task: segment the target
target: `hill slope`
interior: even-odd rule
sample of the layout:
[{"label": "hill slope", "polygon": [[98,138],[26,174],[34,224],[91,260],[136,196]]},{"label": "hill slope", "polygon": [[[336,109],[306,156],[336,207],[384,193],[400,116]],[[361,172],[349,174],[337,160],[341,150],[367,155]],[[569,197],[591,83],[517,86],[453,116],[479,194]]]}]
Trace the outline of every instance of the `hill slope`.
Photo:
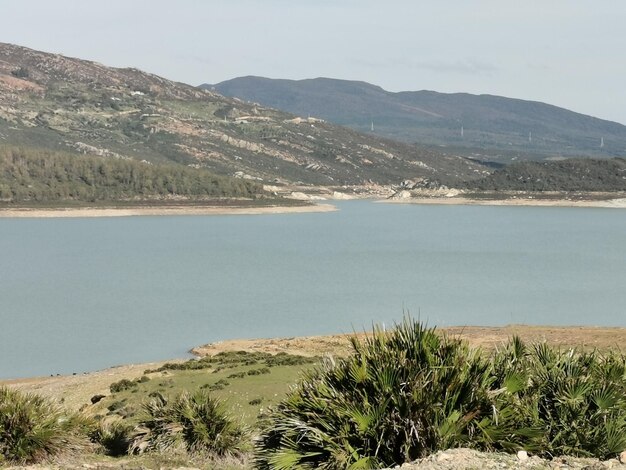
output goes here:
[{"label": "hill slope", "polygon": [[517,162],[496,171],[492,174],[482,179],[469,182],[467,187],[475,189],[494,191],[572,191],[597,192],[626,191],[626,159],[621,158],[605,159],[577,159],[573,158],[561,161],[539,162]]},{"label": "hill slope", "polygon": [[13,45],[0,43],[0,143],[23,147],[36,147],[116,158],[131,158],[153,162],[177,162],[191,166],[205,168],[222,175],[233,175],[266,182],[283,181],[319,185],[393,184],[407,178],[424,178],[450,185],[462,180],[485,175],[483,166],[455,155],[384,140],[376,136],[359,134],[351,130],[314,119],[300,119],[283,112],[229,98],[134,69],[115,69],[93,62],[40,52]]},{"label": "hill slope", "polygon": [[[403,141],[446,146],[515,151],[525,154],[608,157],[626,155],[626,126],[577,113],[543,103],[488,95],[474,95],[463,93],[447,94],[430,91],[412,91],[393,93],[364,82],[319,78],[307,80],[278,80],[250,76],[237,78],[214,85],[201,85],[207,89],[212,89],[227,96],[232,96],[302,115],[311,115],[364,132],[370,132],[373,122],[375,134]],[[605,143],[601,149],[601,138]]]}]

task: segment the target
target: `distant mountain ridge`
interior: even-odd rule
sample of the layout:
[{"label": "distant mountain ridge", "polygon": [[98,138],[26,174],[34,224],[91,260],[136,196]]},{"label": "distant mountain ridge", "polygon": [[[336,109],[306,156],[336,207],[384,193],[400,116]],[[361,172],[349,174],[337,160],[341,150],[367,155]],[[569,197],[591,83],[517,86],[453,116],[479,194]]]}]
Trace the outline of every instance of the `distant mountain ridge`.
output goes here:
[{"label": "distant mountain ridge", "polygon": [[607,157],[626,155],[626,125],[585,115],[544,103],[489,95],[474,95],[466,93],[445,94],[432,91],[409,91],[394,93],[365,82],[320,78],[301,80],[270,79],[261,77],[248,76],[231,79],[214,85],[200,85],[206,89],[212,89],[226,96],[235,97],[301,115],[317,117],[364,132],[412,143],[521,152],[546,156],[584,156]]}]

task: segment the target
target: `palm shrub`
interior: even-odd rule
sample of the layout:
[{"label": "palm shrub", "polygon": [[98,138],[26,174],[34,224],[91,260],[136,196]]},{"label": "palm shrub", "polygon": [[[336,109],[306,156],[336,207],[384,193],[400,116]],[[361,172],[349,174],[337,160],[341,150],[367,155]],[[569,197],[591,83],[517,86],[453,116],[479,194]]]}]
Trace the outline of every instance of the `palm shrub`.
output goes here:
[{"label": "palm shrub", "polygon": [[116,457],[128,454],[135,437],[134,426],[124,419],[120,418],[113,418],[115,419],[101,421],[92,435],[92,440],[100,444],[105,454]]},{"label": "palm shrub", "polygon": [[278,406],[270,416],[256,446],[256,460],[259,467],[265,469],[317,469],[374,468],[399,464],[428,454],[438,449],[466,445],[481,431],[478,427],[479,418],[493,412],[488,391],[491,379],[489,364],[477,350],[470,350],[465,342],[440,335],[420,323],[406,319],[388,334],[377,327],[363,342],[352,337],[353,355],[335,362],[329,358],[317,368],[305,374],[300,382]]},{"label": "palm shrub", "polygon": [[223,402],[214,397],[206,390],[201,389],[193,393],[183,391],[171,400],[158,393],[144,406],[145,416],[137,430],[137,436],[130,447],[132,452],[140,452],[153,450],[160,451],[176,448],[183,448],[192,452],[205,452],[219,456],[230,454],[235,455],[240,453],[246,442],[246,432],[242,425],[229,416],[225,409]]},{"label": "palm shrub", "polygon": [[77,414],[66,411],[55,403],[45,398],[35,394],[25,393],[2,387],[0,391],[0,459],[18,463],[31,463],[41,461],[62,451],[81,448],[87,445],[87,435],[91,422]]},{"label": "palm shrub", "polygon": [[506,411],[484,427],[485,437],[495,443],[495,447],[505,448],[512,443],[529,450],[548,455],[570,455],[609,458],[626,449],[626,356],[614,353],[602,354],[597,351],[588,352],[573,350],[565,351],[552,348],[545,344],[538,344],[528,347],[515,337],[505,348],[494,355],[494,408]]}]

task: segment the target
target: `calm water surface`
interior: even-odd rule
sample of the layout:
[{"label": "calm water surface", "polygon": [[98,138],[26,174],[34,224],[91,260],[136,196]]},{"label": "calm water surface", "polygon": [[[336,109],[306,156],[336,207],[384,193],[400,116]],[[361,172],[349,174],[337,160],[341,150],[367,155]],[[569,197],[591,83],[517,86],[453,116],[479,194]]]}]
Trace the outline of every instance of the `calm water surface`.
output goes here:
[{"label": "calm water surface", "polygon": [[62,219],[0,219],[0,377],[81,372],[118,364],[181,357],[193,346],[226,338],[287,336],[348,332],[370,327],[373,322],[389,324],[402,318],[403,310],[437,325],[502,325],[510,323],[604,325],[626,326],[626,211],[612,209],[393,205],[358,201],[339,203],[340,211],[332,213],[247,216],[194,216]]}]

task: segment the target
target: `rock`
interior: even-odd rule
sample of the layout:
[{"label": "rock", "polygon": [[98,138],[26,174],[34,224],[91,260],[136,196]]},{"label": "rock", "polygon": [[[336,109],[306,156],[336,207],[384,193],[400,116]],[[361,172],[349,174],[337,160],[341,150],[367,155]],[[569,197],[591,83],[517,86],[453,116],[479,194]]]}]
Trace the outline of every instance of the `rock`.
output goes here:
[{"label": "rock", "polygon": [[353,199],[352,198],[350,195],[336,191],[334,191],[332,195],[333,200],[334,199],[345,200]]},{"label": "rock", "polygon": [[626,465],[626,450],[622,452],[621,452],[618,459],[621,464]]},{"label": "rock", "polygon": [[529,457],[528,458],[528,454],[525,450],[521,450],[517,452],[517,459],[520,461],[526,461]]},{"label": "rock", "polygon": [[91,403],[94,404],[98,403],[100,401],[104,398],[106,397],[104,396],[106,395],[98,394],[91,397]]},{"label": "rock", "polygon": [[295,191],[288,196],[290,199],[303,200],[310,200],[310,197],[304,193]]},{"label": "rock", "polygon": [[411,193],[409,191],[405,190],[403,190],[396,192],[392,197],[395,199],[406,199],[411,197]]}]

